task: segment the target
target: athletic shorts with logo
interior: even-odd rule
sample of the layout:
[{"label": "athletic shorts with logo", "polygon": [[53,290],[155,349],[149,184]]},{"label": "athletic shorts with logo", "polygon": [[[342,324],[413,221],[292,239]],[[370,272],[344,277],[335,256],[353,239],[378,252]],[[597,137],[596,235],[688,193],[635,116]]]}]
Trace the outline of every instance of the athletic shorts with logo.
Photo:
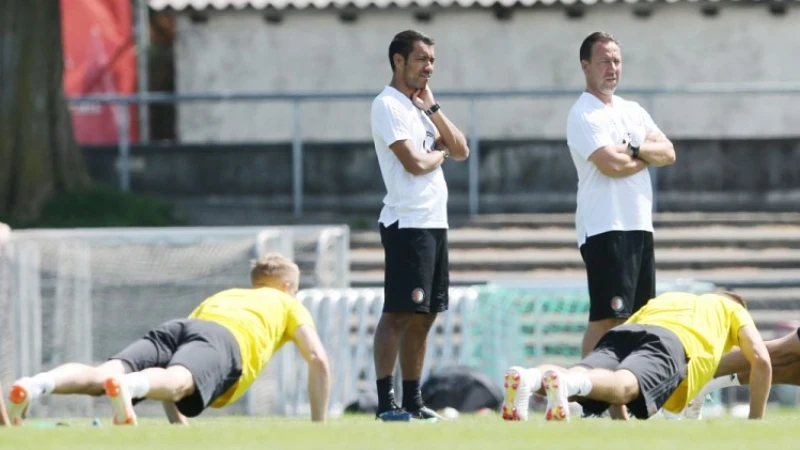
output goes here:
[{"label": "athletic shorts with logo", "polygon": [[653,234],[648,231],[610,231],[588,237],[580,249],[586,268],[590,299],[590,309],[589,320],[594,321],[613,318],[626,319],[655,297],[655,267]]},{"label": "athletic shorts with logo", "polygon": [[398,228],[398,221],[388,226],[380,225],[381,242],[384,248],[385,256],[384,312],[402,312],[437,313],[447,311],[449,302],[449,269],[447,239],[447,229]]}]

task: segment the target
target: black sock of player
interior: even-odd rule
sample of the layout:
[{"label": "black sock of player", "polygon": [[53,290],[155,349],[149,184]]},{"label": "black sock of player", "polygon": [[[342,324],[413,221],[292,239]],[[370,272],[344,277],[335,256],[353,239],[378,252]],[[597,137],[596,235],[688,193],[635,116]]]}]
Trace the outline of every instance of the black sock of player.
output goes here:
[{"label": "black sock of player", "polygon": [[394,396],[393,377],[394,376],[390,375],[377,381],[378,407],[379,412],[390,410],[393,406],[395,400]]},{"label": "black sock of player", "polygon": [[412,411],[416,411],[423,407],[423,403],[421,393],[420,383],[419,380],[403,380],[403,399],[402,406],[407,410]]}]

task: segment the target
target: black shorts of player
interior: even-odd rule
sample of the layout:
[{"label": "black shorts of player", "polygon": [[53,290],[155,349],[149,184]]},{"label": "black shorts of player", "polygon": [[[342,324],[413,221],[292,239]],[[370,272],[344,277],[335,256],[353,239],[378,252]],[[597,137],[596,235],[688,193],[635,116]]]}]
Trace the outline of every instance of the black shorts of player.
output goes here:
[{"label": "black shorts of player", "polygon": [[589,321],[595,321],[614,318],[625,319],[637,311],[655,296],[655,267],[653,233],[646,231],[612,231],[588,237],[580,249],[586,268],[590,300],[590,308]]},{"label": "black shorts of player", "polygon": [[[677,335],[665,328],[652,325],[624,324],[612,329],[603,336],[593,351],[575,365],[592,369],[625,370],[632,372],[638,380],[640,392],[639,396],[627,405],[629,412],[638,419],[647,419],[658,411],[687,376],[688,363],[684,348]],[[582,404],[584,415],[600,415],[609,407],[608,403],[587,399],[582,399],[577,402]]]},{"label": "black shorts of player", "polygon": [[446,311],[449,303],[449,267],[446,229],[399,228],[397,221],[389,226],[380,225],[381,242],[385,253],[384,302],[383,312],[402,312],[435,313]]},{"label": "black shorts of player", "polygon": [[233,334],[226,327],[214,322],[195,319],[181,319],[166,322],[151,330],[141,339],[133,343],[111,358],[121,360],[129,371],[141,371],[147,368],[158,367],[165,368],[178,365],[185,367],[193,375],[196,392],[176,403],[178,410],[187,417],[196,417],[237,382],[242,374],[242,362],[239,346]]}]

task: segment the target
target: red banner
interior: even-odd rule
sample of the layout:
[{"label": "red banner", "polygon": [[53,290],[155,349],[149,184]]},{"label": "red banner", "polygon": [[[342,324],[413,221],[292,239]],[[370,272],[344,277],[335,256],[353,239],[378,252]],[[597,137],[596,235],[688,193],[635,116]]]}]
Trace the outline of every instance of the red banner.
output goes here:
[{"label": "red banner", "polygon": [[[65,62],[64,87],[67,96],[81,96],[89,94],[136,94],[136,60],[133,30],[132,2],[117,0],[60,0],[62,15],[62,30]],[[122,111],[122,106],[104,105],[72,104],[70,108],[73,126],[77,142],[81,144],[114,144],[118,142]],[[133,143],[138,139],[138,121],[135,105],[128,108],[129,137]]]}]

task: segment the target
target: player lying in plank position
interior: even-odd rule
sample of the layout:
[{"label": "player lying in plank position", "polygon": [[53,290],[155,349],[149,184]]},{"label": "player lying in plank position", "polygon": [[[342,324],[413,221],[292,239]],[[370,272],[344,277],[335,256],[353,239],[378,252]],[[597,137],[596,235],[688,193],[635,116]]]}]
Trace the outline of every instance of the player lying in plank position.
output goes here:
[{"label": "player lying in plank position", "polygon": [[[753,374],[741,349],[735,349],[723,356],[715,374],[715,379],[706,384],[700,392],[692,400],[684,413],[686,418],[695,419],[702,419],[702,409],[706,396],[717,389],[727,387],[752,384],[754,379]],[[772,384],[800,385],[800,328],[782,337],[765,342],[766,347],[770,356],[772,368]]]},{"label": "player lying in plank position", "polygon": [[101,365],[94,367],[78,363],[67,363],[50,371],[17,380],[10,389],[9,413],[12,424],[21,425],[30,402],[42,396],[52,394],[86,394],[96,396],[106,394],[110,399],[116,424],[137,424],[133,405],[144,398],[161,401],[171,423],[187,423],[186,417],[196,417],[209,406],[217,408],[231,404],[244,394],[277,350],[287,342],[293,341],[310,368],[308,384],[312,421],[325,422],[330,392],[330,376],[327,356],[308,311],[296,297],[299,281],[299,270],[296,264],[279,254],[268,254],[255,263],[251,271],[252,288],[224,290],[206,299],[186,318],[163,323]]},{"label": "player lying in plank position", "polygon": [[735,294],[723,293],[700,295],[675,292],[663,294],[651,300],[623,324],[608,331],[589,355],[568,370],[552,365],[544,365],[531,369],[511,367],[505,376],[506,392],[502,415],[505,420],[527,420],[529,396],[534,392],[547,395],[546,420],[569,420],[568,398],[574,398],[582,405],[586,414],[600,414],[612,405],[625,406],[636,418],[647,419],[662,408],[671,413],[680,414],[687,404],[714,375],[722,355],[735,346],[739,346],[751,372],[750,418],[757,419],[763,417],[770,388],[772,372],[769,354],[742,299]]}]

